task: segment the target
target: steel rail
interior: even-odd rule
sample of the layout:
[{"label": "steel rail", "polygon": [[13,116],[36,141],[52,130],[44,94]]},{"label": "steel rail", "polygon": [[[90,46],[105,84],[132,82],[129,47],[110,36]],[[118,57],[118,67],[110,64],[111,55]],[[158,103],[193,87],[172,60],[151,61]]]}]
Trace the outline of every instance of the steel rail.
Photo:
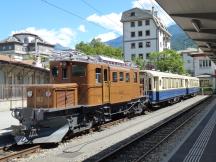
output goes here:
[{"label": "steel rail", "polygon": [[[35,152],[39,151],[40,147],[40,145],[38,145],[31,147],[20,151],[14,152],[8,153],[10,154],[3,155],[3,157],[0,157],[0,162],[6,162],[12,159],[17,158],[24,157],[29,154],[31,153],[35,153]],[[4,150],[4,147],[1,147],[2,150]]]}]

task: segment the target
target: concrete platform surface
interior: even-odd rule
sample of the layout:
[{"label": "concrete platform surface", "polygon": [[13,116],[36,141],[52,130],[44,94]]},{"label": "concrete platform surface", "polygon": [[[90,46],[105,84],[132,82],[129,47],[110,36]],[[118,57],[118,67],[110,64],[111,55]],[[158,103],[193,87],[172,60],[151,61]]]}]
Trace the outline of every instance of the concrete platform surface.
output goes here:
[{"label": "concrete platform surface", "polygon": [[19,121],[12,117],[11,112],[12,111],[3,111],[5,112],[0,112],[0,136],[4,134],[6,134],[11,132],[11,128],[10,130],[11,125],[18,125],[19,123]]},{"label": "concrete platform surface", "polygon": [[209,111],[203,119],[200,119],[200,121],[194,129],[189,134],[182,143],[173,153],[167,161],[172,162],[215,162],[216,160],[216,148],[215,150],[216,144],[216,108],[215,103],[211,105],[210,104],[211,108]]}]

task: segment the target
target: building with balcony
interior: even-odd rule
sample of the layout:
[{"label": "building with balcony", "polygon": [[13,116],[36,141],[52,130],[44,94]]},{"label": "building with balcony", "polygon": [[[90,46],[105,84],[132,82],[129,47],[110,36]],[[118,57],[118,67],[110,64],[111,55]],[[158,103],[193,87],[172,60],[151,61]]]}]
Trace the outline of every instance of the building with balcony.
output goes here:
[{"label": "building with balcony", "polygon": [[53,49],[54,49],[54,45],[48,43],[41,38],[37,35],[29,33],[16,33],[18,34],[14,34],[5,39],[1,41],[0,42],[0,52],[7,55],[14,55],[23,57],[24,59],[29,57],[29,55],[40,55],[46,57],[47,57],[51,54]]},{"label": "building with balcony", "polygon": [[121,21],[123,24],[123,46],[124,60],[129,61],[136,57],[138,57],[142,59],[148,60],[150,53],[156,51],[162,51],[166,49],[170,49],[170,39],[171,35],[168,31],[164,24],[161,20],[157,15],[157,11],[156,10],[155,12],[153,7],[152,10],[145,10],[137,8],[134,8],[127,11],[123,12],[122,16]]}]

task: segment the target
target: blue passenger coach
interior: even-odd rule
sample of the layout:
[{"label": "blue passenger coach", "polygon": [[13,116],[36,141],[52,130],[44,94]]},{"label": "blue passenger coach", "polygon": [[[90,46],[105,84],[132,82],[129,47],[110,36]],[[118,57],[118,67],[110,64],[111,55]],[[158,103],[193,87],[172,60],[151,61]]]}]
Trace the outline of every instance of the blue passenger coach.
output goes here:
[{"label": "blue passenger coach", "polygon": [[199,79],[195,77],[191,77],[187,76],[174,74],[170,73],[161,72],[150,70],[145,70],[141,72],[143,72],[145,77],[145,83],[146,95],[148,95],[150,104],[156,104],[162,102],[169,102],[171,103],[176,102],[183,98],[187,96],[195,96],[199,91]]}]

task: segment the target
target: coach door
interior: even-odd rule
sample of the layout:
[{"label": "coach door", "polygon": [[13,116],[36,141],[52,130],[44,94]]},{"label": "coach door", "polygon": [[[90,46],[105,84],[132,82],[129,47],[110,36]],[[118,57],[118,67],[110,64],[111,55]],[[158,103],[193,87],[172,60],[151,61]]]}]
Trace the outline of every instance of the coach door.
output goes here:
[{"label": "coach door", "polygon": [[103,82],[102,87],[103,85],[102,89],[103,97],[103,103],[109,103],[110,101],[110,95],[109,80],[109,74],[108,76],[109,72],[109,68],[108,67],[104,67],[103,70]]}]

